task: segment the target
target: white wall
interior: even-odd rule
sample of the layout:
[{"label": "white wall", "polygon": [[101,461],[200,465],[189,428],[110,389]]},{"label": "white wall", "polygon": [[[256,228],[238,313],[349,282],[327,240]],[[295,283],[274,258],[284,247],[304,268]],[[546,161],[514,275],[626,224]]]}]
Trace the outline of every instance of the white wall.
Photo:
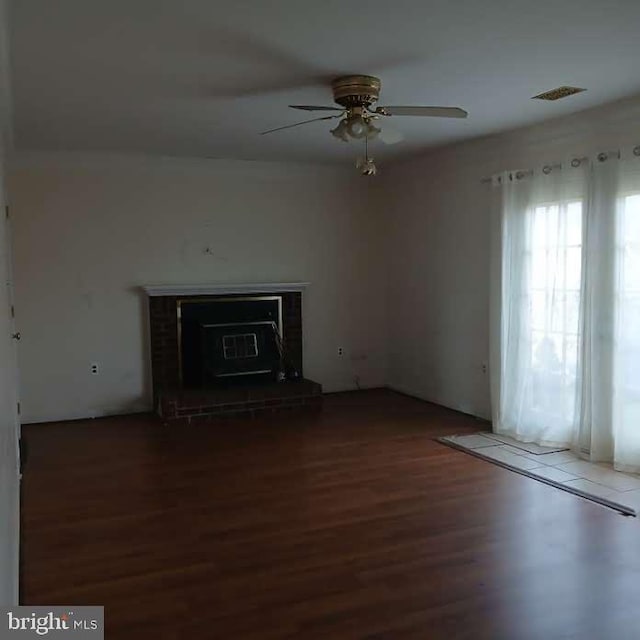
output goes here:
[{"label": "white wall", "polygon": [[383,175],[386,196],[384,202],[389,229],[388,259],[389,269],[389,386],[440,404],[485,418],[490,416],[489,376],[482,371],[482,363],[489,360],[489,324],[490,186],[481,183],[481,179],[501,170],[527,168],[592,153],[640,144],[640,99],[632,99],[524,129],[435,150],[424,156],[395,165]]},{"label": "white wall", "polygon": [[17,603],[18,593],[18,557],[19,493],[18,430],[17,401],[17,375],[15,343],[11,338],[13,330],[10,312],[10,286],[6,286],[10,278],[9,228],[5,215],[4,162],[2,144],[0,140],[0,606]]},{"label": "white wall", "polygon": [[[383,385],[386,364],[383,302],[378,295],[385,289],[381,222],[368,207],[360,176],[342,168],[291,166],[268,163],[73,154],[36,154],[18,155],[11,168],[10,187],[15,232],[16,302],[18,324],[23,336],[19,349],[24,422],[48,421],[146,410],[151,408],[146,301],[139,291],[140,284],[311,281],[304,297],[304,375],[322,383],[326,392],[354,388],[357,374],[363,387]],[[100,376],[88,374],[92,361],[100,364]],[[336,353],[340,345],[347,351],[341,359]]]},{"label": "white wall", "polygon": [[10,310],[11,302],[11,259],[9,229],[5,214],[5,171],[6,157],[12,145],[11,98],[8,53],[8,41],[6,33],[6,8],[4,0],[0,0],[0,606],[18,604],[19,518],[19,482],[17,388],[17,375],[15,342],[10,338],[13,330]]}]

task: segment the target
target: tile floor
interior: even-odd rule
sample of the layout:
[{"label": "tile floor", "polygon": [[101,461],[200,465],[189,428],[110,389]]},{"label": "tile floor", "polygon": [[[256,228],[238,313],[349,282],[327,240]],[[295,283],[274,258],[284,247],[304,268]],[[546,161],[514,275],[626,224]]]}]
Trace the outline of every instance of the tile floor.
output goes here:
[{"label": "tile floor", "polygon": [[[616,471],[610,465],[602,463],[594,463],[583,460],[571,452],[552,449],[550,453],[531,453],[515,446],[516,442],[503,437],[498,440],[494,439],[492,434],[483,435],[478,434],[445,438],[462,447],[474,450],[489,458],[542,477],[630,507],[640,513],[640,476]],[[539,451],[545,451],[542,446]]]}]

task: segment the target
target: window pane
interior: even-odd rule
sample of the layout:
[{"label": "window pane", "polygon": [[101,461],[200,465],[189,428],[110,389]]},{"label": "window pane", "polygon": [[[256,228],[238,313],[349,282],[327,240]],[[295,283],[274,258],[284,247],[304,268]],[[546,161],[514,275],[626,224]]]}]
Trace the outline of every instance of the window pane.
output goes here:
[{"label": "window pane", "polygon": [[531,326],[534,331],[544,331],[546,328],[546,295],[544,291],[534,290],[531,294]]},{"label": "window pane", "polygon": [[563,291],[553,291],[548,294],[551,319],[551,330],[554,332],[558,332],[562,333],[564,329],[564,311],[565,295]]},{"label": "window pane", "polygon": [[636,243],[640,242],[640,195],[635,195],[624,198],[623,215],[623,243],[626,244],[634,242]]},{"label": "window pane", "polygon": [[577,245],[582,245],[582,202],[575,202],[569,203],[567,207],[566,218],[567,235],[566,240],[568,246]]},{"label": "window pane", "polygon": [[548,333],[536,333],[534,344],[533,357],[534,368],[541,372],[547,372],[560,373],[562,369],[562,350],[561,337],[557,335]]},{"label": "window pane", "polygon": [[540,249],[546,247],[547,243],[546,207],[537,207],[534,212],[532,235],[532,246]]},{"label": "window pane", "polygon": [[579,358],[579,322],[582,261],[582,202],[574,201],[541,206],[534,209],[527,246],[530,263],[529,289],[524,296],[529,301],[530,333],[525,337],[530,345],[528,372],[527,397],[524,403],[519,405],[519,410],[534,424],[545,430],[553,430],[558,441],[571,433],[575,420],[577,392],[577,370]]},{"label": "window pane", "polygon": [[619,303],[621,314],[621,320],[619,328],[619,341],[628,346],[636,346],[640,347],[640,332],[638,328],[640,325],[640,293],[629,293],[622,296]]},{"label": "window pane", "polygon": [[547,258],[547,275],[548,279],[547,283],[547,287],[554,289],[560,289],[565,287],[565,247],[557,245],[549,250]]},{"label": "window pane", "polygon": [[547,242],[551,247],[563,242],[560,225],[559,208],[556,204],[547,208]]},{"label": "window pane", "polygon": [[531,261],[531,287],[534,289],[546,289],[547,285],[547,252],[543,249],[534,248]]},{"label": "window pane", "polygon": [[582,253],[580,247],[572,247],[567,249],[566,254],[566,278],[565,285],[567,289],[574,290],[580,290]]},{"label": "window pane", "polygon": [[628,244],[624,247],[623,254],[623,264],[621,265],[623,277],[623,282],[622,286],[625,291],[640,290],[640,245],[634,245]]}]

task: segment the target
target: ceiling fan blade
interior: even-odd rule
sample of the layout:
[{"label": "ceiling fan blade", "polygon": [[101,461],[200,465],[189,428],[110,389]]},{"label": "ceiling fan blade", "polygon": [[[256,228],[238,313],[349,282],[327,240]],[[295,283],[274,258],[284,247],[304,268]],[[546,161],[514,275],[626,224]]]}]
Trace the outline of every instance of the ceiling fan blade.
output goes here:
[{"label": "ceiling fan blade", "polygon": [[455,107],[442,107],[400,106],[377,107],[376,112],[385,115],[412,116],[425,116],[436,117],[459,118],[465,118],[469,115],[465,110]]},{"label": "ceiling fan blade", "polygon": [[342,112],[341,114],[315,118],[292,124],[283,126],[269,130],[261,132],[260,135],[264,135],[282,130],[291,128],[313,122],[338,118],[342,117]]},{"label": "ceiling fan blade", "polygon": [[385,122],[382,126],[380,133],[378,137],[383,144],[392,145],[401,142],[405,139],[405,135],[400,131],[392,127],[389,127]]},{"label": "ceiling fan blade", "polygon": [[290,109],[291,108],[308,111],[344,111],[344,108],[334,107],[323,106],[305,105],[289,105]]}]

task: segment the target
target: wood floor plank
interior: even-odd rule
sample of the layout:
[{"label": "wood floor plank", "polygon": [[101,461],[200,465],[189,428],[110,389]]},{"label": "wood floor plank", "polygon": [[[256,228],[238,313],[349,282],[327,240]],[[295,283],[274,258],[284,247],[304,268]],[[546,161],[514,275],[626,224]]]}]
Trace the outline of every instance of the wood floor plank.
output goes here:
[{"label": "wood floor plank", "polygon": [[30,604],[104,604],[108,638],[222,638],[226,640],[472,638],[519,640],[636,638],[640,620],[640,524],[605,508],[436,443],[435,436],[479,431],[487,426],[473,418],[384,390],[327,396],[323,413],[166,428],[151,416],[128,416],[23,427],[30,454],[23,482],[23,602]]}]

